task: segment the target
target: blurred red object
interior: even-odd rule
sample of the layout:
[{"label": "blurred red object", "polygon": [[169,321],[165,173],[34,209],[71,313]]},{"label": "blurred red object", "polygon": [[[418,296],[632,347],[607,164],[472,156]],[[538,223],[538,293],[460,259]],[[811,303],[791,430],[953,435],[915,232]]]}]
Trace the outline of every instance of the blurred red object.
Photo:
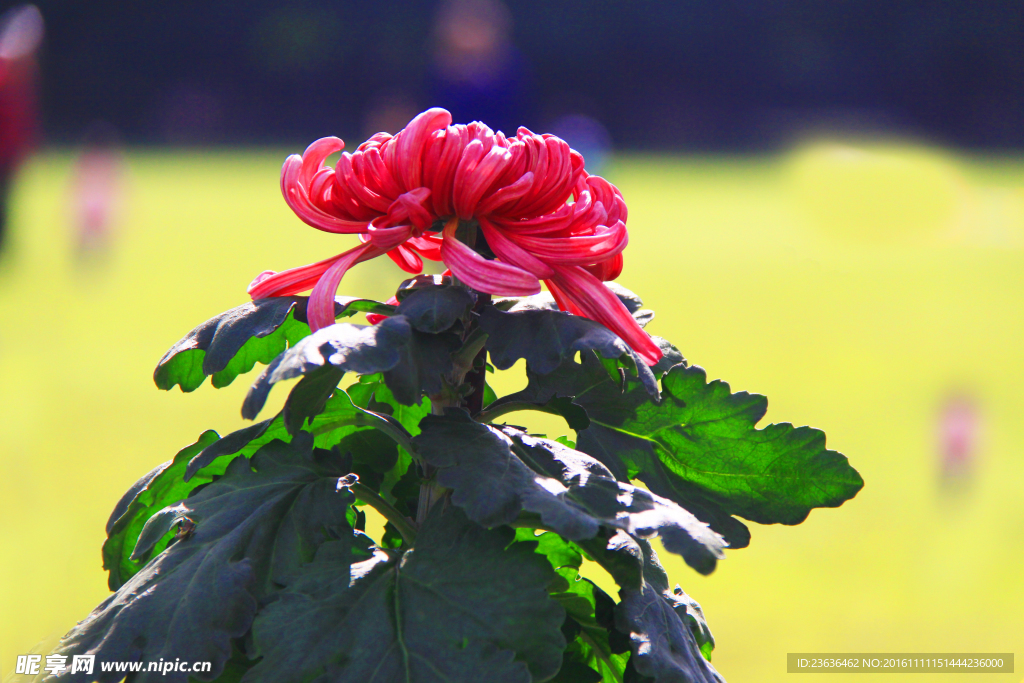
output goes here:
[{"label": "blurred red object", "polygon": [[104,249],[111,240],[113,229],[122,207],[125,190],[125,163],[118,132],[111,125],[97,121],[87,130],[83,148],[74,164],[70,197],[72,216],[80,255]]},{"label": "blurred red object", "polygon": [[33,4],[11,9],[0,18],[0,244],[5,231],[7,202],[11,181],[20,164],[38,143],[39,123],[37,90],[38,70],[35,53],[43,37],[43,21],[41,13]]},{"label": "blurred red object", "polygon": [[968,476],[972,471],[976,454],[979,431],[979,417],[975,402],[966,396],[956,394],[948,397],[940,410],[938,427],[942,476],[946,481],[959,479]]}]

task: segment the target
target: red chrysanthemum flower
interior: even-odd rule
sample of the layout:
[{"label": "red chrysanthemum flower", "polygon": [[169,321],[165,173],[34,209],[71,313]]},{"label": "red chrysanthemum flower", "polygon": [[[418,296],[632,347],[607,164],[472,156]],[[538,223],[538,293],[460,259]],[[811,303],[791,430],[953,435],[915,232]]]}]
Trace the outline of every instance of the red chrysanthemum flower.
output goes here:
[{"label": "red chrysanthemum flower", "polygon": [[[387,253],[404,271],[420,274],[424,258],[444,262],[456,278],[478,291],[509,297],[540,293],[542,279],[562,310],[598,321],[619,335],[651,365],[661,357],[660,349],[639,326],[620,300],[601,283],[616,278],[622,270],[622,252],[627,243],[626,205],[619,190],[608,181],[585,172],[583,157],[554,135],[537,135],[522,127],[512,140],[478,122],[454,126],[449,112],[435,107],[418,115],[395,136],[379,132],[350,153],[343,153],[335,169],[323,165],[327,156],[344,148],[340,138],[323,138],[310,145],[302,156],[291,155],[282,168],[281,187],[287,203],[306,224],[327,232],[359,235],[361,245],[324,261],[276,273],[267,270],[248,286],[252,298],[289,295],[312,289],[307,315],[314,331],[333,324],[333,300],[344,273],[355,264]],[[494,258],[486,258],[462,239],[477,226]]]}]

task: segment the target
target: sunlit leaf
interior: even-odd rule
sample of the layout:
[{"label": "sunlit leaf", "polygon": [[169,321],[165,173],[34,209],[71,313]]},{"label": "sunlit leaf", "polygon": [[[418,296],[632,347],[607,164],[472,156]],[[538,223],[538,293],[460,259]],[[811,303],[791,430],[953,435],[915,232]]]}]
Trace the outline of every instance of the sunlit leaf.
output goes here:
[{"label": "sunlit leaf", "polygon": [[[207,376],[213,375],[212,382],[215,387],[227,386],[240,374],[250,371],[256,363],[268,364],[284,350],[310,334],[306,313],[307,297],[269,297],[248,302],[214,317],[194,329],[171,348],[159,362],[154,373],[154,380],[159,388],[168,390],[179,384],[183,392],[190,392],[199,387]],[[389,315],[394,313],[395,307],[370,300],[339,296],[335,303],[335,318],[347,318],[361,311]]]}]

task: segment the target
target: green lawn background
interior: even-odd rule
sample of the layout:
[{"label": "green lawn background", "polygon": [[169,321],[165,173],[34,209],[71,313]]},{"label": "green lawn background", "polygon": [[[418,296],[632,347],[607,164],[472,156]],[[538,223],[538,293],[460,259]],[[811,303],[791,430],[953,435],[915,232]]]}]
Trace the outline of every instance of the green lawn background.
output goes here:
[{"label": "green lawn background", "polygon": [[[838,510],[818,510],[800,527],[754,527],[751,547],[729,553],[714,574],[704,578],[665,553],[669,576],[702,603],[718,643],[713,662],[731,683],[785,681],[786,652],[1015,652],[1024,657],[1024,170],[1021,160],[965,158],[903,144],[846,146],[821,142],[776,157],[617,157],[605,174],[622,189],[628,203],[631,241],[621,282],[639,293],[659,315],[648,329],[673,341],[691,361],[740,390],[764,393],[771,400],[767,419],[824,428],[831,447],[847,454],[868,483],[858,497]],[[72,245],[69,205],[71,154],[52,152],[32,160],[15,187],[11,240],[0,266],[0,676],[12,672],[16,656],[51,643],[107,595],[99,554],[108,513],[133,481],[211,427],[223,434],[244,425],[238,413],[248,377],[219,392],[207,384],[191,395],[156,390],[150,373],[163,352],[194,325],[246,300],[245,286],[257,272],[309,263],[353,246],[355,239],[319,233],[296,220],[279,196],[278,177],[283,151],[231,150],[211,152],[132,152],[128,157],[126,204],[110,252],[80,262]],[[981,438],[975,475],[953,490],[939,486],[936,425],[940,402],[954,391],[972,396],[980,408]],[[342,283],[341,293],[386,298],[404,276],[388,260],[358,266]],[[957,681],[1021,681],[1017,675],[957,675]],[[566,429],[544,415],[529,425],[553,435]],[[818,675],[815,680],[880,681],[886,676]],[[496,387],[509,392],[522,383],[521,373]],[[286,392],[277,389],[268,410],[276,409]],[[916,675],[915,680],[948,680],[948,676]]]}]

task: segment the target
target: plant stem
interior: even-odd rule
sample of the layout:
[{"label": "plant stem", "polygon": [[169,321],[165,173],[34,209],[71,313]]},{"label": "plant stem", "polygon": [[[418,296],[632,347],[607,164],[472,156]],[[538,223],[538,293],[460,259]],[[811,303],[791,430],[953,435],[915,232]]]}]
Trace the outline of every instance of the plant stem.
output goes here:
[{"label": "plant stem", "polygon": [[586,629],[581,628],[579,635],[580,638],[588,643],[596,657],[604,663],[612,674],[615,681],[622,682],[623,678],[615,669],[608,655],[592,637],[587,633]]},{"label": "plant stem", "polygon": [[488,423],[506,414],[519,411],[531,410],[556,415],[561,415],[558,411],[545,405],[523,401],[512,401],[498,405],[493,408],[489,408],[481,411],[474,416],[476,420],[483,423]]},{"label": "plant stem", "polygon": [[369,487],[357,482],[348,487],[358,499],[371,506],[394,525],[408,545],[413,545],[416,538],[416,528],[395,508]]}]

